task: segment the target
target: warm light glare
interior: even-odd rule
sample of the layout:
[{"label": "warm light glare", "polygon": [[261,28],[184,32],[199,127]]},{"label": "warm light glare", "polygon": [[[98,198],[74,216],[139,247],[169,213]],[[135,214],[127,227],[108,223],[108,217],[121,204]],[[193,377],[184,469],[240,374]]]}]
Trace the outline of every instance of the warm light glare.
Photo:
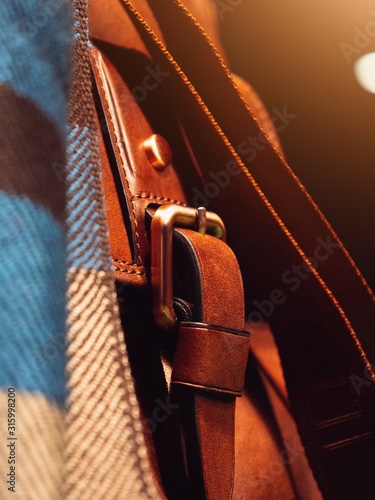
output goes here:
[{"label": "warm light glare", "polygon": [[362,87],[369,92],[375,94],[375,52],[373,52],[365,55],[360,58],[356,62],[354,66],[354,70],[357,80]]}]

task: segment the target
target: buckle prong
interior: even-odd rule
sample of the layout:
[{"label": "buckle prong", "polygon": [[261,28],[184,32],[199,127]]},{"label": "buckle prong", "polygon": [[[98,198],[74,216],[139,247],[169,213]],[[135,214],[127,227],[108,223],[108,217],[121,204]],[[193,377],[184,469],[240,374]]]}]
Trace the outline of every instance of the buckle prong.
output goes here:
[{"label": "buckle prong", "polygon": [[205,234],[207,229],[207,212],[205,207],[199,207],[197,210],[198,231],[201,234]]}]

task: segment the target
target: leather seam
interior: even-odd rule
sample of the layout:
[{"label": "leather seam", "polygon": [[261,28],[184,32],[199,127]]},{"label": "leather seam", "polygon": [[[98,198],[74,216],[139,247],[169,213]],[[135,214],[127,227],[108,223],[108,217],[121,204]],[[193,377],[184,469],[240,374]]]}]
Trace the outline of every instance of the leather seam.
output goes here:
[{"label": "leather seam", "polygon": [[143,276],[147,275],[146,274],[145,272],[139,271],[132,269],[122,269],[115,267],[115,271],[120,273],[133,274]]},{"label": "leather seam", "polygon": [[94,63],[96,68],[100,86],[101,86],[104,101],[105,101],[108,113],[108,117],[105,113],[105,118],[111,122],[113,132],[116,140],[115,145],[117,152],[117,156],[120,158],[124,175],[130,195],[131,205],[132,206],[131,211],[133,215],[134,223],[134,230],[136,238],[137,255],[136,257],[138,261],[142,264],[141,251],[139,240],[138,224],[138,220],[136,214],[133,198],[131,193],[130,184],[128,178],[126,174],[125,163],[118,145],[119,143],[119,138],[116,132],[111,114],[108,109],[110,109],[109,104],[103,83],[103,81],[96,58],[93,56]]},{"label": "leather seam", "polygon": [[[146,273],[144,267],[140,265],[132,263],[132,262],[123,261],[118,259],[113,259],[112,262],[113,262],[115,271],[122,273],[141,275],[142,276],[146,276]],[[115,264],[119,264],[128,267],[120,267]]]},{"label": "leather seam", "polygon": [[189,326],[182,325],[181,330],[187,331],[191,330],[195,331],[200,330],[202,331],[202,335],[204,335],[204,332],[211,332],[218,335],[225,335],[227,338],[240,340],[244,343],[248,343],[249,337],[250,339],[250,334],[246,330],[230,329],[233,331],[226,331],[225,327],[221,328],[218,326],[208,324],[207,327],[199,326],[195,326],[187,325]]},{"label": "leather seam", "polygon": [[125,261],[124,261],[120,259],[112,259],[112,262],[115,263],[123,264],[129,266],[142,268],[144,267],[138,264],[134,264],[133,262]]},{"label": "leather seam", "polygon": [[192,387],[198,389],[206,390],[210,392],[217,392],[221,394],[225,394],[233,396],[240,397],[242,393],[242,391],[233,390],[224,388],[217,387],[210,385],[197,384],[190,382],[186,382],[182,380],[180,380],[172,379],[171,383],[187,386]]},{"label": "leather seam", "polygon": [[138,193],[131,196],[131,200],[142,199],[158,200],[172,203],[184,206],[187,204],[183,202],[178,200],[162,196],[157,195],[152,193]]}]

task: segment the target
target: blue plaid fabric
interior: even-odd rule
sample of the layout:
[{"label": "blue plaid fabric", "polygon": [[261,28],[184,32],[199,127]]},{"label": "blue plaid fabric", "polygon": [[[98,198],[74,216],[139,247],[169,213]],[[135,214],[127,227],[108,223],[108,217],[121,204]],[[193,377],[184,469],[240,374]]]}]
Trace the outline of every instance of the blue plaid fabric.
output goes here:
[{"label": "blue plaid fabric", "polygon": [[[118,314],[101,187],[100,166],[95,126],[87,26],[87,0],[3,0],[0,4],[1,27],[0,34],[0,259],[0,499],[12,493],[17,498],[57,499],[128,498],[157,498],[148,467],[136,400]],[[16,391],[16,454],[15,483],[6,482],[9,465],[7,410],[9,387]]]},{"label": "blue plaid fabric", "polygon": [[[0,146],[0,424],[0,467],[2,471],[0,490],[1,499],[14,492],[18,498],[57,498],[62,485],[63,435],[66,392],[65,368],[66,306],[66,284],[67,262],[65,224],[65,192],[64,179],[56,165],[64,166],[66,162],[67,99],[69,82],[69,56],[72,43],[70,6],[65,0],[3,0],[0,5],[1,26],[0,35],[0,111],[1,123]],[[9,388],[14,388],[16,393],[16,453],[15,486],[4,479],[9,471],[7,440],[7,409]]]}]

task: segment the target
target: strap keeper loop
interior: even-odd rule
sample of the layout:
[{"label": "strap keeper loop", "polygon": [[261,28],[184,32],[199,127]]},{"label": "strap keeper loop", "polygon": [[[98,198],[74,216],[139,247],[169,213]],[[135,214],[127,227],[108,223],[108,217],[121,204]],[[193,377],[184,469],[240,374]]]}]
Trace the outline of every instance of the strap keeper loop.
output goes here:
[{"label": "strap keeper loop", "polygon": [[173,366],[171,383],[173,383],[213,392],[230,394],[237,397],[241,395],[243,387],[249,351],[249,332],[241,330],[233,330],[214,325],[209,325],[201,323],[181,323]]}]

